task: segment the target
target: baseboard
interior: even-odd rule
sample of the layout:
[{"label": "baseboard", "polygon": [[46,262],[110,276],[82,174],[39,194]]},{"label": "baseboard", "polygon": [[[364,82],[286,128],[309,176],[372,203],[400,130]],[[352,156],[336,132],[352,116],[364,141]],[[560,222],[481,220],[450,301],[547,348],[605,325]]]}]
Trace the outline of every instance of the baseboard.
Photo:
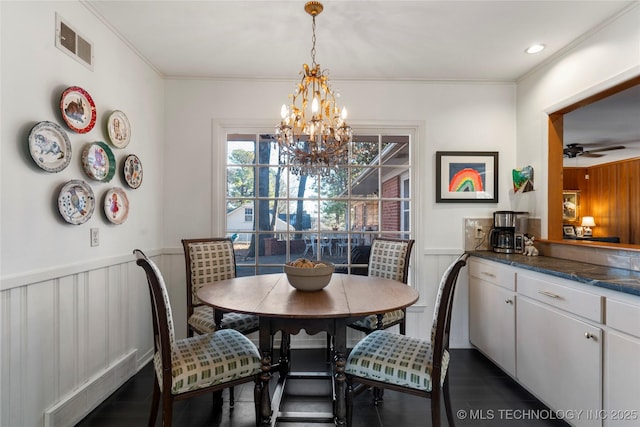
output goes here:
[{"label": "baseboard", "polygon": [[137,350],[133,349],[113,364],[87,381],[83,386],[66,396],[59,402],[45,411],[44,416],[44,427],[65,427],[74,425],[86,416],[118,388],[137,372]]}]

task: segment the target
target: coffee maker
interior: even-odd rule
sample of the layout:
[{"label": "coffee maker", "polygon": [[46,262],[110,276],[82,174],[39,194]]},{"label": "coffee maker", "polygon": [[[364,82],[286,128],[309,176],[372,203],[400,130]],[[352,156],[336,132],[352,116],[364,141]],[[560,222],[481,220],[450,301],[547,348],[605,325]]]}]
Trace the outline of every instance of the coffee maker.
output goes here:
[{"label": "coffee maker", "polygon": [[528,212],[502,211],[497,211],[493,213],[494,224],[489,236],[490,243],[494,252],[503,253],[522,253],[524,245],[524,233],[526,233],[528,224]]}]

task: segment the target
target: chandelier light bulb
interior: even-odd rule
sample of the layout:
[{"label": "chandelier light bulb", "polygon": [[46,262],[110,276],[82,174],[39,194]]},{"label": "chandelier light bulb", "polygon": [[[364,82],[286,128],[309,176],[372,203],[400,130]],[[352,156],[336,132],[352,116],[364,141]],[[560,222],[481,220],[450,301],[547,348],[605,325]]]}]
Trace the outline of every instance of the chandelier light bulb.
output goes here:
[{"label": "chandelier light bulb", "polygon": [[347,111],[346,107],[344,107],[342,108],[341,117],[343,121],[346,120],[347,116]]},{"label": "chandelier light bulb", "polygon": [[286,104],[283,104],[281,110],[281,118],[284,119],[289,115],[288,108]]},{"label": "chandelier light bulb", "polygon": [[311,110],[313,114],[317,114],[319,110],[319,103],[317,97],[314,96],[312,103]]}]

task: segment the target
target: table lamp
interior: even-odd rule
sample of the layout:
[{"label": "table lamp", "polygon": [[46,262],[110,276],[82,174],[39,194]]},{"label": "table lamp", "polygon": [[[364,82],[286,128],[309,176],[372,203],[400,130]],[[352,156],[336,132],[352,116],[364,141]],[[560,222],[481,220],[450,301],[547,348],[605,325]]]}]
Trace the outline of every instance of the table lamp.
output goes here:
[{"label": "table lamp", "polygon": [[584,216],[582,219],[581,227],[582,226],[584,230],[584,235],[585,237],[590,236],[592,236],[592,231],[591,227],[595,227],[596,225],[593,217],[591,216]]}]

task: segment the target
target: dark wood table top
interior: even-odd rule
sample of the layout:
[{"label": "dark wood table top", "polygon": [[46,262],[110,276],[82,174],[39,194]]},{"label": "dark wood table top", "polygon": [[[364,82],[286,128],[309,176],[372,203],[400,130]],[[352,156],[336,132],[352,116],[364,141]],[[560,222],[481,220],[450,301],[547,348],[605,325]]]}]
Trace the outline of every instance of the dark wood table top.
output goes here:
[{"label": "dark wood table top", "polygon": [[343,318],[358,317],[405,308],[417,302],[420,294],[413,288],[400,282],[384,278],[334,273],[330,283],[322,291],[310,292],[298,291],[290,285],[284,273],[242,277],[215,282],[204,286],[198,292],[198,297],[204,303],[218,309],[268,317],[295,318]]}]

